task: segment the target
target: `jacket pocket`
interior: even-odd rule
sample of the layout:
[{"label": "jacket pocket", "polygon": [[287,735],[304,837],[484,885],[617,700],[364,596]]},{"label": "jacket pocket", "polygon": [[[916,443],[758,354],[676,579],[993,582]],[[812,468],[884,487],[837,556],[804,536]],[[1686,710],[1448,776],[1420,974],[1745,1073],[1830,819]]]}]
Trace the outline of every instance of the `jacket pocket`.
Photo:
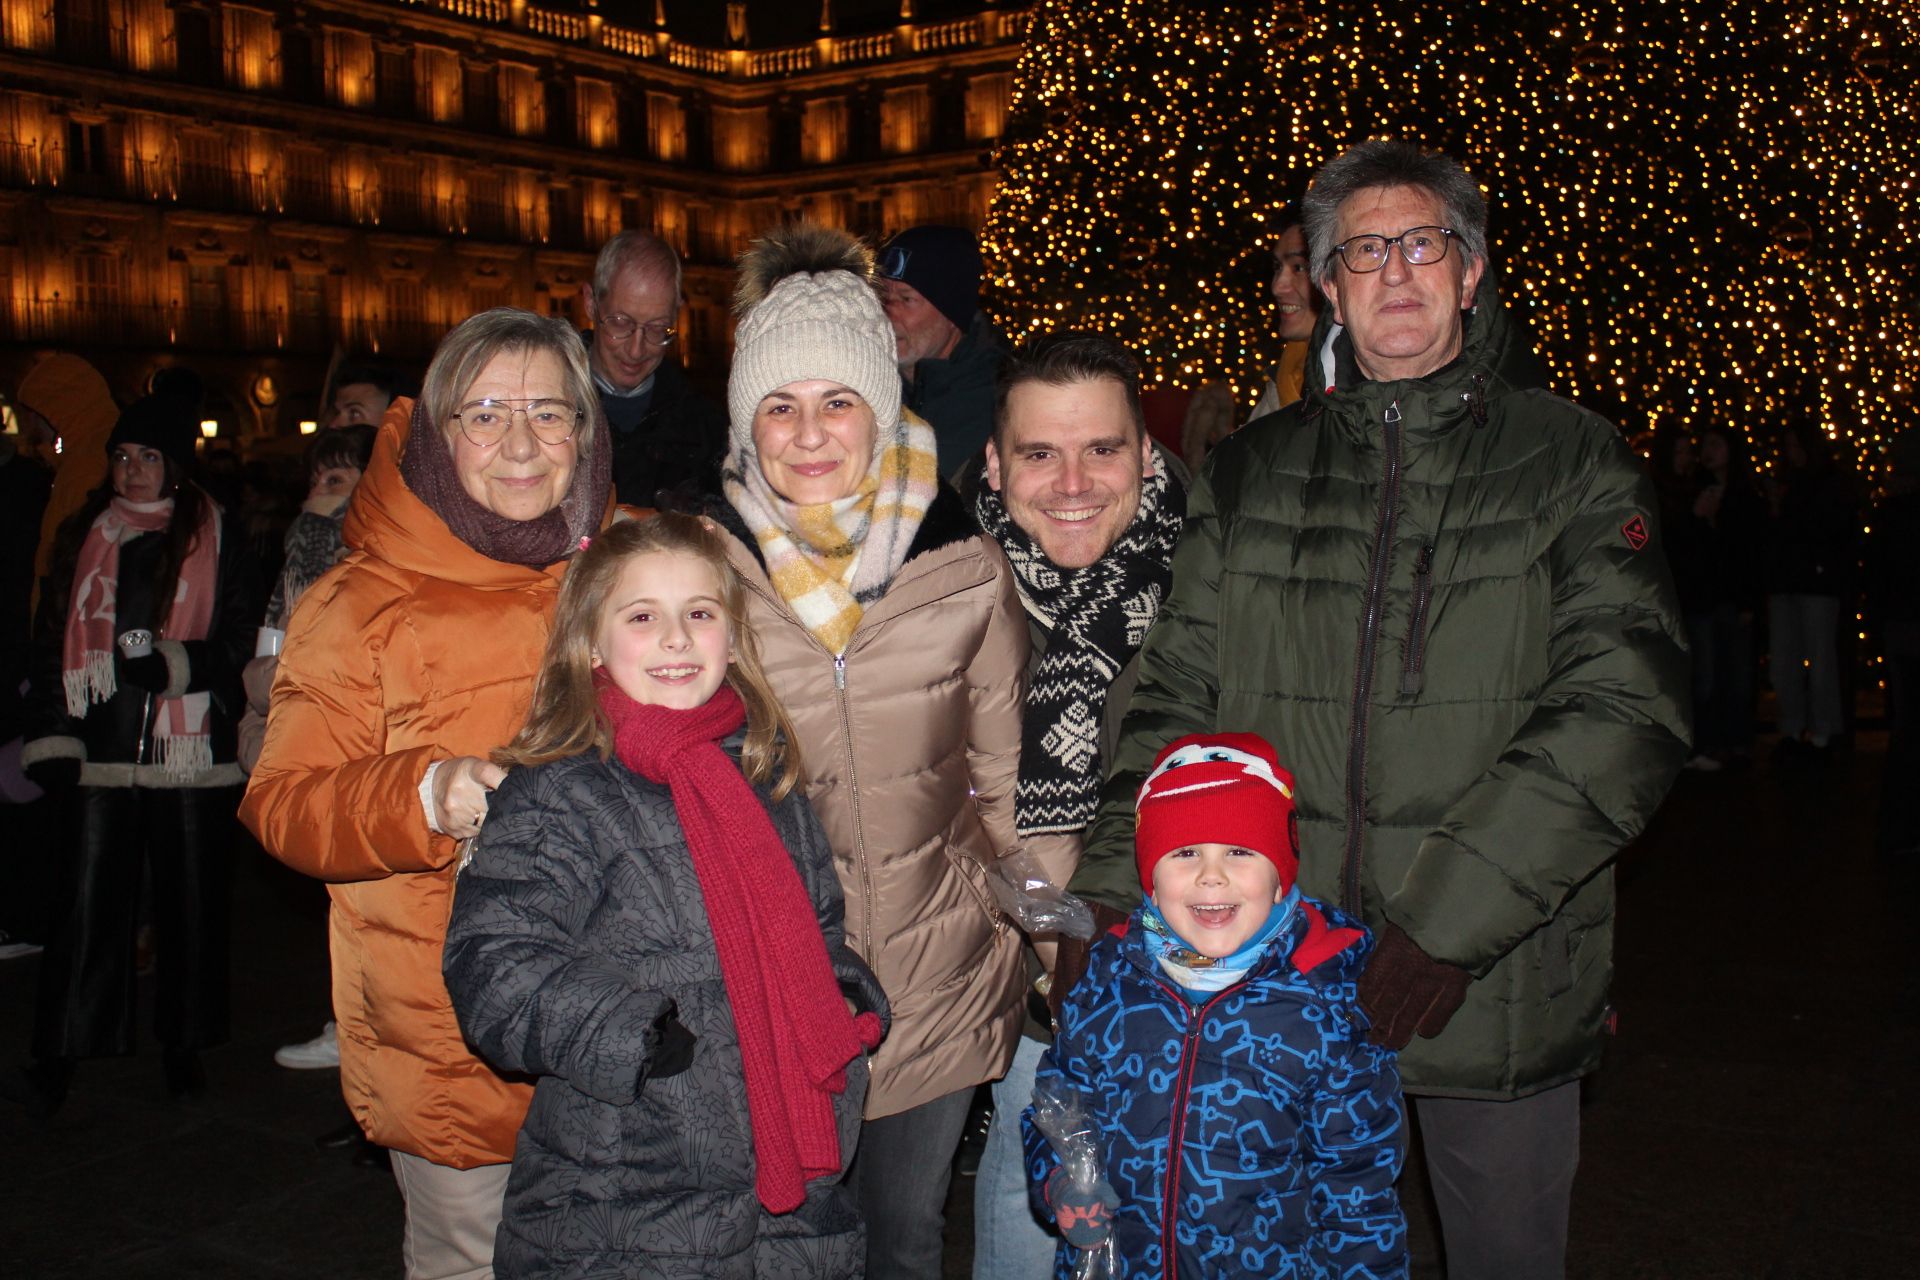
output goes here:
[{"label": "jacket pocket", "polygon": [[1006,928],[1006,921],[999,909],[987,881],[989,872],[976,857],[957,851],[951,841],[943,841],[941,846],[943,855],[956,871],[967,894],[982,911],[997,933]]},{"label": "jacket pocket", "polygon": [[1423,690],[1427,637],[1433,582],[1434,544],[1424,544],[1416,561],[1411,615],[1403,656],[1400,690],[1402,696],[1415,697]]},{"label": "jacket pocket", "polygon": [[1554,918],[1541,932],[1541,975],[1547,994],[1551,998],[1560,996],[1571,990],[1573,983],[1572,949],[1573,943],[1569,922],[1563,914]]}]

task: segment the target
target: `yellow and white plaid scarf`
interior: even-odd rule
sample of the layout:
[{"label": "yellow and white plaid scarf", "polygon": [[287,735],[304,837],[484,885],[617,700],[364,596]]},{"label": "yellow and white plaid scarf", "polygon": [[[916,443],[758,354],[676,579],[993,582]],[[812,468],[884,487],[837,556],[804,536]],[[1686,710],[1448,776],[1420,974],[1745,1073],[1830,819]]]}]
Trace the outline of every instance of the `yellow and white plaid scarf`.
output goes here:
[{"label": "yellow and white plaid scarf", "polygon": [[905,411],[893,432],[879,444],[866,476],[854,494],[830,503],[798,505],[777,494],[763,477],[756,457],[735,453],[723,473],[723,490],[756,538],[774,588],[808,630],[835,656],[844,652],[866,608],[881,597],[902,564],[938,486],[936,440],[931,426]]}]

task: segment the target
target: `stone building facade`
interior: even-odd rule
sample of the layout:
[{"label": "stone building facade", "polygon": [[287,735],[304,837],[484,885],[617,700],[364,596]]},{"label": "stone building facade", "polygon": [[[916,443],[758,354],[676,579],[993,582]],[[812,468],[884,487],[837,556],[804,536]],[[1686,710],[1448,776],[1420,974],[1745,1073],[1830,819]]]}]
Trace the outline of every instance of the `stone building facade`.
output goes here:
[{"label": "stone building facade", "polygon": [[916,17],[914,0],[883,0],[852,19],[825,0],[813,40],[755,47],[747,5],[730,4],[722,43],[687,44],[672,33],[673,2],[544,7],[506,0],[0,0],[0,392],[46,351],[69,349],[96,361],[121,396],[135,395],[158,367],[185,362],[205,375],[220,434],[246,443],[296,432],[336,352],[422,367],[441,334],[471,312],[506,303],[581,319],[580,294],[598,245],[621,227],[646,227],[680,248],[688,263],[682,358],[696,378],[714,384],[725,374],[732,260],[760,228],[803,216],[875,236],[922,221],[980,225],[995,182],[988,157],[1004,126],[1028,11],[1018,0],[952,6],[936,21]]}]

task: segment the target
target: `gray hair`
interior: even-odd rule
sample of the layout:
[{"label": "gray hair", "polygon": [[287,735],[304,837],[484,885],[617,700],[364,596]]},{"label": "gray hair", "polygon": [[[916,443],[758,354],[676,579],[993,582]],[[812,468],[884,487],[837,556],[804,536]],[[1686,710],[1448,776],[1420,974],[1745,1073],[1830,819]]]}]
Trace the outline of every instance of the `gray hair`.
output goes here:
[{"label": "gray hair", "polygon": [[682,299],[682,265],[680,257],[670,245],[647,232],[629,229],[618,233],[602,247],[595,263],[592,279],[592,291],[597,304],[606,299],[619,272],[631,270],[656,278],[671,277],[676,304]]},{"label": "gray hair", "polygon": [[496,307],[467,318],[442,340],[426,372],[420,401],[429,421],[444,432],[463,395],[490,362],[502,353],[547,351],[559,358],[565,374],[568,397],[586,413],[574,438],[579,456],[590,454],[605,419],[589,369],[586,348],[578,332],[563,318],[542,316],[522,308]]},{"label": "gray hair", "polygon": [[[1409,142],[1381,138],[1359,144],[1320,168],[1302,203],[1302,217],[1308,242],[1311,276],[1322,288],[1333,272],[1340,205],[1363,190],[1410,186],[1425,190],[1441,203],[1449,228],[1455,232],[1469,261],[1486,262],[1486,202],[1475,181],[1457,161],[1442,152],[1429,151]],[[1383,233],[1404,229],[1378,228]]]}]

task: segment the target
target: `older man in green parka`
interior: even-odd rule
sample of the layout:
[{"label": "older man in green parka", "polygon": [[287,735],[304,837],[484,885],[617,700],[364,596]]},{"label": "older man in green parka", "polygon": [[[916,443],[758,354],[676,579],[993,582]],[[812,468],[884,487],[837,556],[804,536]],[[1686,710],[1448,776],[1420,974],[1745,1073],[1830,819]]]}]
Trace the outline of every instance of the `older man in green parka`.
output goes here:
[{"label": "older man in green parka", "polygon": [[1648,480],[1612,424],[1541,388],[1537,362],[1498,301],[1487,270],[1484,198],[1456,161],[1403,143],[1378,141],[1358,146],[1322,169],[1304,203],[1312,269],[1329,302],[1313,337],[1305,398],[1229,437],[1208,460],[1193,494],[1170,594],[1147,641],[1122,740],[1074,890],[1124,909],[1139,897],[1131,853],[1134,792],[1160,746],[1189,731],[1251,730],[1269,737],[1298,778],[1302,888],[1365,917],[1376,943],[1359,991],[1377,1040],[1404,1049],[1399,1066],[1419,1119],[1442,1219],[1450,1280],[1525,1280],[1563,1275],[1569,1195],[1578,1152],[1578,1079],[1596,1068],[1609,1019],[1614,856],[1650,820],[1687,752],[1687,659]]}]

